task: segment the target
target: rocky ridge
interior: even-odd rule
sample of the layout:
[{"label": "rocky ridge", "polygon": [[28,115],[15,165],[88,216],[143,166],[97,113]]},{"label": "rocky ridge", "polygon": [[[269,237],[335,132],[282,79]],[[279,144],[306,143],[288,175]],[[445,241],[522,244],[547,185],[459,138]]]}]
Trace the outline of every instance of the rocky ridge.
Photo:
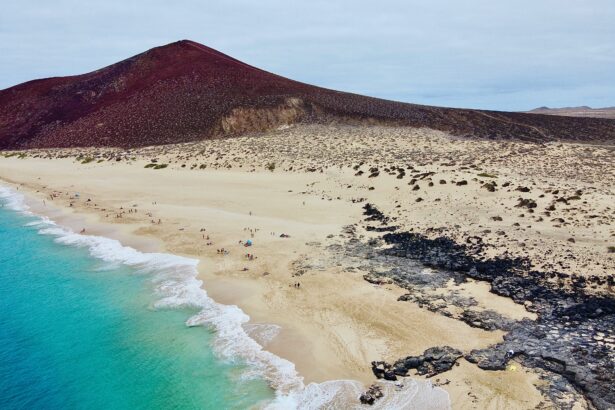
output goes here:
[{"label": "rocky ridge", "polygon": [[[583,394],[597,409],[609,409],[615,407],[615,393],[611,388],[615,375],[615,299],[611,290],[615,282],[613,275],[603,278],[590,278],[562,272],[544,272],[531,270],[529,262],[522,258],[480,258],[481,238],[474,238],[465,244],[459,244],[446,237],[429,239],[417,233],[407,232],[389,233],[383,234],[381,242],[372,239],[371,246],[355,239],[350,241],[351,253],[363,253],[369,260],[379,260],[390,269],[373,271],[364,278],[373,283],[395,283],[409,291],[399,299],[413,302],[432,311],[448,316],[455,316],[448,309],[452,304],[463,312],[455,317],[471,325],[488,330],[502,329],[507,332],[502,343],[483,349],[460,353],[449,347],[433,347],[420,356],[409,356],[391,364],[380,362],[372,363],[375,375],[380,378],[390,379],[407,375],[409,369],[418,369],[417,374],[430,377],[450,369],[458,358],[462,357],[485,370],[505,370],[510,360],[514,359],[527,367],[539,369],[549,383],[544,389],[545,394],[555,403],[565,408],[570,405],[570,394]],[[430,289],[443,288],[450,280],[460,284],[469,278],[489,282],[492,293],[509,298],[538,315],[536,320],[525,319],[516,321],[503,317],[496,312],[472,310],[475,301],[451,292],[445,295],[430,293]],[[385,226],[390,220],[372,205],[366,204],[364,208],[367,223],[377,222]],[[432,268],[431,272],[425,273],[421,265]],[[383,243],[387,247],[377,247]]]}]

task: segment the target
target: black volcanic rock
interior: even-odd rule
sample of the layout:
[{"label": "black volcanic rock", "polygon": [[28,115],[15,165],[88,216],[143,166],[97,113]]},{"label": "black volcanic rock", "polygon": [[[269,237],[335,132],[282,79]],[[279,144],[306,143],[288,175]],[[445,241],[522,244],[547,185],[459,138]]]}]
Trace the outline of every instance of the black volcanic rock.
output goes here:
[{"label": "black volcanic rock", "polygon": [[[582,394],[597,409],[612,409],[615,405],[615,392],[612,388],[615,372],[615,299],[610,288],[615,283],[614,274],[602,277],[555,271],[537,271],[528,258],[506,256],[490,258],[481,257],[484,245],[480,238],[469,238],[463,244],[443,236],[432,239],[415,232],[385,233],[382,238],[388,247],[371,250],[370,261],[387,264],[388,270],[373,271],[369,279],[374,282],[390,279],[409,292],[398,300],[406,300],[445,316],[451,316],[446,306],[453,305],[464,310],[459,318],[470,325],[488,330],[500,329],[506,331],[503,341],[488,347],[464,353],[464,358],[485,370],[504,370],[512,357],[526,367],[544,370],[547,382],[542,389],[558,406],[564,405],[568,393]],[[491,293],[508,298],[537,314],[537,320],[523,319],[518,321],[505,318],[493,311],[469,309],[474,305],[471,301],[452,294],[431,296],[425,290],[443,287],[450,282],[461,283],[468,278],[489,282]],[[406,362],[411,369],[422,364],[421,358],[411,356],[399,360],[395,365],[381,364],[381,370],[392,368],[396,375],[405,374]],[[430,266],[433,270],[426,276],[418,264]],[[370,204],[370,214],[376,215],[379,211]],[[353,242],[353,252],[360,251],[358,244]]]},{"label": "black volcanic rock", "polygon": [[449,346],[433,347],[425,350],[423,354],[418,356],[409,356],[394,363],[392,367],[395,374],[401,376],[407,376],[409,369],[416,369],[417,375],[426,375],[426,377],[432,377],[440,373],[450,370],[455,364],[457,360],[462,356],[462,352]]}]

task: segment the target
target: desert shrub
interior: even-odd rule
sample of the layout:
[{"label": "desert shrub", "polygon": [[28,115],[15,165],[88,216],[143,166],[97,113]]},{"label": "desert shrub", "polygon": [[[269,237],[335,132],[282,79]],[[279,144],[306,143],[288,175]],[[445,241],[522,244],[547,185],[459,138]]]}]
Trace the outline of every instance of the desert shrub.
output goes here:
[{"label": "desert shrub", "polygon": [[87,164],[94,161],[94,158],[88,157],[87,157],[81,161],[81,164]]},{"label": "desert shrub", "polygon": [[478,176],[481,177],[493,178],[497,178],[497,175],[493,174],[485,173],[479,173]]},{"label": "desert shrub", "polygon": [[271,163],[267,163],[265,167],[268,170],[272,172],[275,170],[275,163],[273,162],[269,162]]},{"label": "desert shrub", "polygon": [[156,164],[154,163],[150,163],[148,164],[147,164],[143,167],[146,168],[152,168],[156,166]]},{"label": "desert shrub", "polygon": [[167,164],[158,164],[154,166],[153,169],[163,169],[167,167],[169,165]]},{"label": "desert shrub", "polygon": [[615,246],[609,246],[607,247],[608,253],[615,253]]}]

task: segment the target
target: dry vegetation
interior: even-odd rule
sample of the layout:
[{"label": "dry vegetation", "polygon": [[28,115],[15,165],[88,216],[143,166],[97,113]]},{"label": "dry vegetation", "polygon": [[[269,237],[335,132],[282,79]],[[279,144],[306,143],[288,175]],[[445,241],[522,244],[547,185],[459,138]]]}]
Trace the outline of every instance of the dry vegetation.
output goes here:
[{"label": "dry vegetation", "polygon": [[606,275],[615,271],[615,259],[610,249],[615,241],[615,166],[615,147],[554,142],[550,143],[500,142],[460,139],[432,130],[390,127],[318,126],[284,127],[274,132],[243,137],[127,150],[115,149],[64,149],[29,151],[26,155],[43,158],[72,157],[89,166],[116,161],[138,163],[155,171],[167,167],[196,171],[223,169],[250,172],[257,171],[315,173],[323,175],[324,179],[306,188],[305,193],[317,193],[325,200],[372,201],[395,218],[395,225],[434,236],[446,235],[463,242],[472,236],[481,236],[489,245],[489,255],[509,255],[528,256],[537,268],[566,270],[579,275]]}]

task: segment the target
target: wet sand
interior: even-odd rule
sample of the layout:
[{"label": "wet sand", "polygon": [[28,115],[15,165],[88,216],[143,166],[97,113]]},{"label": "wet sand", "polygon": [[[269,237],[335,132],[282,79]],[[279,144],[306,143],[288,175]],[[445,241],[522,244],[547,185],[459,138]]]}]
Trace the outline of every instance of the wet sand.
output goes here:
[{"label": "wet sand", "polygon": [[[521,252],[533,257],[537,265],[567,263],[569,268],[586,265],[584,271],[599,274],[610,271],[614,261],[606,246],[613,241],[613,212],[606,208],[613,202],[612,173],[592,181],[593,173],[581,167],[573,181],[554,158],[542,154],[543,161],[530,170],[526,144],[461,141],[430,131],[381,129],[382,135],[363,135],[357,141],[348,129],[338,130],[336,138],[325,144],[323,129],[292,129],[269,135],[168,147],[155,147],[127,153],[112,151],[123,160],[106,160],[103,150],[56,150],[29,152],[26,158],[0,158],[0,178],[28,194],[35,212],[44,213],[74,230],[116,238],[144,252],[156,250],[198,258],[205,288],[218,303],[235,304],[250,315],[253,322],[279,325],[281,333],[265,348],[293,362],[307,382],[354,378],[368,384],[375,380],[369,362],[419,354],[431,346],[447,345],[466,351],[500,342],[504,332],[482,330],[397,299],[405,291],[393,285],[376,286],[363,280],[365,272],[338,259],[329,247],[345,243],[344,226],[360,224],[362,210],[356,199],[365,198],[398,218],[395,224],[429,234],[429,228],[443,228],[451,237],[478,233],[493,244],[490,253]],[[543,399],[536,387],[537,375],[519,366],[517,371],[486,372],[461,359],[460,366],[433,379],[450,393],[454,408],[533,408]],[[583,190],[582,199],[569,206],[563,223],[535,215],[515,206],[519,196],[549,205],[546,189],[568,191]],[[536,318],[521,306],[491,293],[483,282],[469,282],[455,290],[474,297],[482,305],[512,319]],[[585,148],[569,144],[551,148],[570,161],[598,161],[613,154],[607,147],[590,147],[602,154],[585,157]],[[392,161],[414,166],[400,179]],[[407,185],[414,173],[437,172],[426,179]],[[169,166],[163,169],[144,168],[154,159]],[[495,193],[483,188],[484,181],[498,181]],[[247,248],[238,242],[250,239],[255,243]],[[515,191],[517,186],[529,186],[530,192]],[[379,174],[369,179],[370,169],[377,167]],[[577,259],[564,259],[564,253],[572,253]],[[225,256],[215,251],[222,248],[229,251]],[[257,257],[251,261],[245,256],[248,252]],[[366,240],[372,233],[360,231]],[[367,162],[379,155],[378,163]],[[501,188],[506,180],[511,189]]]}]

